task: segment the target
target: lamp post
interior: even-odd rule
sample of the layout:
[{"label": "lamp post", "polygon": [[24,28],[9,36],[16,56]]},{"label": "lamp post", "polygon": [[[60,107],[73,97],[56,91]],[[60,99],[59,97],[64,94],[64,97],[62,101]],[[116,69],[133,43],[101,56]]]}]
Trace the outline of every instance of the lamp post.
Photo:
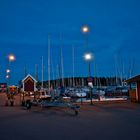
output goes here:
[{"label": "lamp post", "polygon": [[15,60],[15,56],[13,54],[9,54],[11,55],[8,55],[8,69],[7,67],[6,72],[7,86],[7,94],[8,100],[6,104],[8,105],[9,99],[10,99],[11,106],[13,106],[14,101],[13,100],[13,95],[9,94],[9,90],[10,80],[10,72],[11,74],[10,66],[10,62],[14,61]]},{"label": "lamp post", "polygon": [[10,83],[9,84],[10,81],[10,75],[11,71],[10,68],[10,62],[15,61],[15,56],[13,54],[9,54],[11,55],[8,55],[8,68],[6,70],[6,78],[8,83],[7,87]]},{"label": "lamp post", "polygon": [[8,69],[10,68],[6,69],[6,73],[7,85],[8,87],[8,83],[10,75],[10,69]]},{"label": "lamp post", "polygon": [[[90,94],[91,104],[93,104],[92,101],[92,88],[91,90],[92,86],[92,82],[91,75],[90,67],[90,63],[93,57],[91,52],[87,52],[89,53],[85,53],[84,58],[88,63],[88,85],[90,88]],[[89,27],[85,25],[85,26],[82,27],[82,31],[85,35],[86,33],[86,46],[88,51],[88,39]]]},{"label": "lamp post", "polygon": [[84,55],[84,59],[88,62],[88,77],[87,82],[88,80],[88,85],[90,88],[90,94],[91,106],[93,104],[92,99],[92,88],[91,90],[92,86],[92,80],[91,76],[90,63],[92,61],[93,57],[92,53],[87,53]]},{"label": "lamp post", "polygon": [[90,77],[91,76],[90,71],[90,62],[92,59],[92,54],[90,53],[86,53],[84,56],[85,60],[88,61],[88,77]]},{"label": "lamp post", "polygon": [[8,55],[8,67],[10,67],[6,70],[7,74],[8,75],[9,75],[8,79],[9,77],[10,79],[10,71],[11,73],[10,66],[10,62],[15,61],[15,56],[13,54],[9,54],[11,55]]},{"label": "lamp post", "polygon": [[82,33],[86,34],[86,46],[88,50],[88,39],[89,27],[86,25],[82,27]]}]

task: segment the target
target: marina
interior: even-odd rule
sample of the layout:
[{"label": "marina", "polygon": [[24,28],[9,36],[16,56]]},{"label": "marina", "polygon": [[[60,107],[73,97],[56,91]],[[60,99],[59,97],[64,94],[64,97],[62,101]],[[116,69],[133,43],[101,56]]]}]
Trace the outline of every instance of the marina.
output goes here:
[{"label": "marina", "polygon": [[0,92],[0,140],[140,140],[140,59],[139,55],[140,51],[140,0],[134,0],[67,0],[0,0]]}]

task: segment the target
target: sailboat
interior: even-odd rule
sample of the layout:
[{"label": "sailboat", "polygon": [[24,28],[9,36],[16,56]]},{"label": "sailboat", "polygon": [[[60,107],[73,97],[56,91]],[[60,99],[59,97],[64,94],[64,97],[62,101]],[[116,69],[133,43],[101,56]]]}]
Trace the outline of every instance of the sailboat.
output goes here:
[{"label": "sailboat", "polygon": [[50,97],[50,96],[46,94],[46,90],[44,88],[44,57],[42,55],[42,61],[41,59],[42,63],[41,61],[42,65],[41,63],[42,67],[42,68],[41,72],[42,70],[41,81],[41,85],[40,96],[38,97],[43,98],[45,98]]}]

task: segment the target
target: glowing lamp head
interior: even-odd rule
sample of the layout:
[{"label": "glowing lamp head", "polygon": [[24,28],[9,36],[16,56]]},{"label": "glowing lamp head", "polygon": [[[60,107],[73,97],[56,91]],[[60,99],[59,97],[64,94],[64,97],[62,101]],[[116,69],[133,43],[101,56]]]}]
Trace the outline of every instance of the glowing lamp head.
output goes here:
[{"label": "glowing lamp head", "polygon": [[92,56],[93,57],[91,53],[87,53],[84,55],[84,59],[88,61],[92,60]]},{"label": "glowing lamp head", "polygon": [[6,72],[9,73],[10,73],[10,69],[7,69]]},{"label": "glowing lamp head", "polygon": [[15,56],[11,54],[11,55],[8,56],[9,61],[14,61],[15,60]]},{"label": "glowing lamp head", "polygon": [[10,78],[9,77],[9,75],[6,75],[6,79]]},{"label": "glowing lamp head", "polygon": [[89,30],[88,26],[84,26],[82,29],[82,32],[85,33],[89,32]]}]

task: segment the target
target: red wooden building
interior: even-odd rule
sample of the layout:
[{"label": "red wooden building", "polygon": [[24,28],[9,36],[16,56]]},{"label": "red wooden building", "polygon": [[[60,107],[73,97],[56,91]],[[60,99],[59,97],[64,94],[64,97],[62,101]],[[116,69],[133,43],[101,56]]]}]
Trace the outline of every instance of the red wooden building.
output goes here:
[{"label": "red wooden building", "polygon": [[36,84],[37,82],[29,73],[22,81],[23,89],[21,89],[25,92],[33,92],[37,90],[36,88]]},{"label": "red wooden building", "polygon": [[140,102],[140,75],[138,75],[136,76],[131,78],[125,81],[130,85],[129,95],[131,100],[131,101]]}]

